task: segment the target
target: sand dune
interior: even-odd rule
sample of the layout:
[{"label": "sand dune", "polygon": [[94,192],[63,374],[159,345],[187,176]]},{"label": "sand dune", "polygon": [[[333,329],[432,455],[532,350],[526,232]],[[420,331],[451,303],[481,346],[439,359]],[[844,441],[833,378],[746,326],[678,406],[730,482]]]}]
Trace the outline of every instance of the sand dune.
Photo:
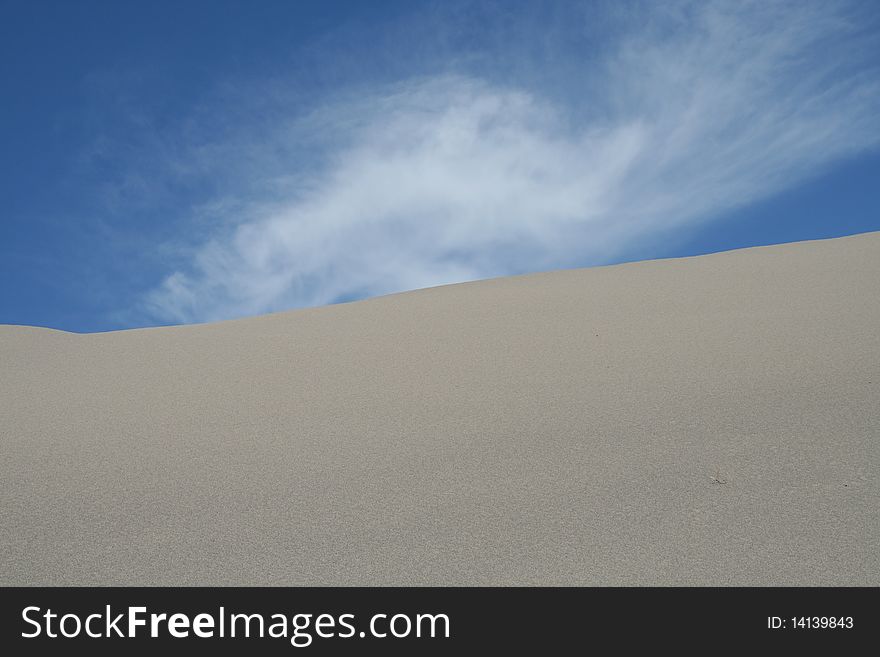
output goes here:
[{"label": "sand dune", "polygon": [[345,584],[516,584],[879,585],[880,570],[880,232],[847,238],[752,249],[700,257],[540,274],[429,289],[354,303],[205,325],[80,335],[35,328],[0,326],[0,584]]}]

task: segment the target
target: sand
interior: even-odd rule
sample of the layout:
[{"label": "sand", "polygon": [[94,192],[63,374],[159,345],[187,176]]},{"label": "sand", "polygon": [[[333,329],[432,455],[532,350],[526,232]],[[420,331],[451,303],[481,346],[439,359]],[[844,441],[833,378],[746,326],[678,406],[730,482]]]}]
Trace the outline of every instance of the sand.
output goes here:
[{"label": "sand", "polygon": [[880,232],[845,238],[751,249],[699,257],[538,274],[428,289],[366,301],[213,324],[80,335],[30,327],[0,326],[0,585],[879,585],[880,566]]}]

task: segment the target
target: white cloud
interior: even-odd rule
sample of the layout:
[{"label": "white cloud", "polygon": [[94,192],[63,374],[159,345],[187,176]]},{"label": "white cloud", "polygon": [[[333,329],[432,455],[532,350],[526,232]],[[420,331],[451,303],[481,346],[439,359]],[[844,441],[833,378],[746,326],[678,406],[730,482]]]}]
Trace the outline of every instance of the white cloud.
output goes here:
[{"label": "white cloud", "polygon": [[[844,158],[878,145],[880,93],[875,62],[869,58],[877,43],[842,6],[823,4],[698,4],[632,17],[635,26],[598,59],[591,58],[588,90],[567,101],[552,100],[527,86],[516,88],[461,74],[414,79],[330,103],[291,123],[279,119],[276,133],[245,153],[248,166],[266,176],[261,194],[252,186],[213,205],[223,226],[144,300],[145,309],[158,319],[181,322],[208,321],[505,274],[608,261],[631,241],[659,229],[691,224],[784,189]],[[321,137],[307,142],[318,164],[311,173],[277,155],[294,151],[311,135]],[[217,208],[234,207],[231,217]]]}]

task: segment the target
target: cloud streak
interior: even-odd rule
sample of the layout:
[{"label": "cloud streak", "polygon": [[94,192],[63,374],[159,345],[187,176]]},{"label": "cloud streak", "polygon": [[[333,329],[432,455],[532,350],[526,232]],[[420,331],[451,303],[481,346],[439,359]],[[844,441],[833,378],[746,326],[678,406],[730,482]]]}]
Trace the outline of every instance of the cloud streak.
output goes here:
[{"label": "cloud streak", "polygon": [[[684,3],[662,11],[633,13],[626,29],[585,65],[584,84],[569,98],[554,97],[529,84],[502,83],[463,71],[425,76],[359,91],[290,120],[279,115],[276,128],[257,145],[247,145],[245,163],[261,175],[261,185],[233,186],[209,205],[217,227],[142,301],[143,310],[157,320],[177,322],[207,321],[328,303],[441,284],[523,272],[607,262],[633,242],[660,230],[693,225],[791,186],[845,158],[878,146],[880,93],[876,64],[865,54],[878,51],[875,37],[844,4]],[[278,156],[306,148],[309,157]],[[244,147],[233,140],[225,155]]]}]

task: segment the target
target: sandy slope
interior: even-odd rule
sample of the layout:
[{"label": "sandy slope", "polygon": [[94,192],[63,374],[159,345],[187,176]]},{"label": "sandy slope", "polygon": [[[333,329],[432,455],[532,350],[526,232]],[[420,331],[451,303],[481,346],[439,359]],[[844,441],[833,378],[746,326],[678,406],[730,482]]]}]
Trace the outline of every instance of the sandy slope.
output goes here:
[{"label": "sandy slope", "polygon": [[696,258],[541,274],[430,289],[363,302],[208,325],[84,335],[10,326],[0,327],[0,584],[880,584],[880,232],[842,239],[746,250]]}]

